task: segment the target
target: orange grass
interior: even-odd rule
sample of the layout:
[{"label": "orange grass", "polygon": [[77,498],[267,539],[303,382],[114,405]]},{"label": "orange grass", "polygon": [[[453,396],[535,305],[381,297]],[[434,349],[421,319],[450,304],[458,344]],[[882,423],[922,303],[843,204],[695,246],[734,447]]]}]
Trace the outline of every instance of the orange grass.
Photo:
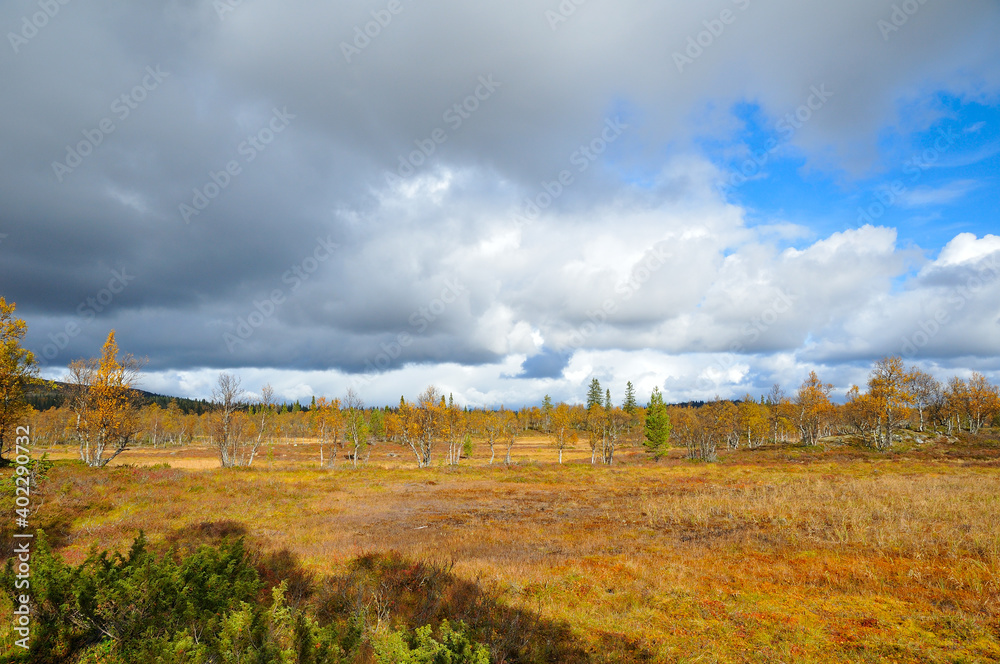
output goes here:
[{"label": "orange grass", "polygon": [[280,444],[251,471],[204,469],[214,462],[204,447],[137,450],[118,458],[124,464],[170,463],[171,467],[128,466],[96,470],[62,460],[51,472],[33,520],[50,533],[66,560],[79,563],[92,545],[123,549],[142,528],[154,543],[191,541],[217,521],[241,523],[252,543],[266,550],[290,549],[317,576],[342,572],[350,560],[364,553],[397,551],[410,560],[454,561],[457,577],[493,584],[507,605],[539,612],[544,619],[567,622],[590,662],[1000,662],[1000,452],[993,443],[936,443],[881,456],[828,440],[826,447],[726,452],[718,465],[692,464],[675,455],[663,464],[641,463],[636,456],[613,468],[589,466],[590,450],[576,449],[561,468],[544,439],[527,439],[516,447],[517,466],[484,465],[489,453],[481,444],[461,467],[417,470],[404,449],[376,446],[367,467],[318,470],[319,448],[314,442]]}]

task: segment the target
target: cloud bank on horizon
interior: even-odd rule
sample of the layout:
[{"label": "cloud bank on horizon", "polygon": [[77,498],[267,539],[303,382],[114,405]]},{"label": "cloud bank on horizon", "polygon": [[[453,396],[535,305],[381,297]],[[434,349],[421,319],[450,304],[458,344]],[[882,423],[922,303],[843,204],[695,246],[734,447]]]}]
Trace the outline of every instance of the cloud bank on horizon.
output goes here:
[{"label": "cloud bank on horizon", "polygon": [[462,403],[517,406],[552,398],[578,402],[595,375],[620,399],[627,379],[645,396],[658,384],[671,401],[761,394],[776,382],[793,391],[812,368],[841,390],[863,380],[873,359],[897,353],[943,377],[977,370],[1000,380],[1000,41],[1000,4],[988,1],[895,0],[830,2],[723,0],[701,3],[575,0],[419,3],[397,0],[329,4],[312,0],[176,0],[135,4],[12,0],[0,8],[2,97],[0,101],[0,291],[30,324],[26,344],[45,361],[45,376],[58,377],[73,358],[95,355],[111,327],[125,350],[150,358],[144,389],[206,398],[220,369],[237,371],[251,389],[269,381],[286,400],[341,394],[351,385],[371,404],[392,403],[433,383]]}]

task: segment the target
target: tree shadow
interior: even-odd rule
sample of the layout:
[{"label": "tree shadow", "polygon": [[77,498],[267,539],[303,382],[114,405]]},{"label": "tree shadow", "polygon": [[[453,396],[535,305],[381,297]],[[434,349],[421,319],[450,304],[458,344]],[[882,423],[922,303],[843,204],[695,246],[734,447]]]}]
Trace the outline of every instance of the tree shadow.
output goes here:
[{"label": "tree shadow", "polygon": [[235,539],[247,536],[248,532],[246,526],[239,522],[231,520],[222,520],[218,521],[208,521],[184,528],[174,530],[166,535],[167,544],[183,550],[191,551],[203,545],[217,546],[227,539]]},{"label": "tree shadow", "polygon": [[[321,625],[338,627],[338,631],[355,630],[360,638],[356,662],[373,661],[371,651],[361,644],[360,636],[371,629],[404,627],[410,629],[426,625],[438,626],[442,620],[464,623],[472,640],[488,645],[492,664],[538,663],[583,664],[649,662],[655,657],[643,644],[619,634],[604,631],[594,634],[590,643],[584,642],[566,622],[542,618],[538,612],[509,606],[503,599],[503,591],[494,584],[463,579],[453,573],[454,563],[412,560],[395,551],[364,554],[350,561],[344,573],[318,578],[303,568],[296,554],[288,550],[269,551],[259,542],[247,547],[264,584],[261,595],[269,595],[272,588],[286,581],[286,598],[291,606],[309,606]],[[227,520],[203,523],[168,534],[167,543],[191,551],[204,544],[216,546],[228,538],[247,538],[247,528],[238,522]]]},{"label": "tree shadow", "polygon": [[591,649],[576,636],[567,622],[541,618],[538,612],[512,607],[501,599],[502,591],[480,580],[471,581],[459,578],[452,572],[453,564],[408,560],[396,551],[381,553],[369,553],[353,560],[344,574],[326,578],[318,586],[315,596],[320,620],[331,620],[336,616],[350,615],[366,622],[369,627],[387,625],[413,628],[428,624],[436,625],[442,620],[465,622],[473,639],[489,646],[493,664],[540,663],[648,662],[654,655],[639,644],[612,633],[596,634],[596,646]]}]

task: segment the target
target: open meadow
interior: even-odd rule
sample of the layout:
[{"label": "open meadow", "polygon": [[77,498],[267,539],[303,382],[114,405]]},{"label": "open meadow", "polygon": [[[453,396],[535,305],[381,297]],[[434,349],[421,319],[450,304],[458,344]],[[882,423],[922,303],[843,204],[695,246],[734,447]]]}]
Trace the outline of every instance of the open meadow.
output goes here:
[{"label": "open meadow", "polygon": [[[138,448],[121,455],[110,468],[93,469],[73,460],[75,449],[56,446],[48,454],[56,462],[39,488],[32,518],[64,561],[79,565],[93,547],[125,551],[141,530],[156,551],[244,536],[268,584],[288,578],[291,600],[321,606],[348,595],[373,630],[459,617],[485,635],[494,661],[614,662],[1000,662],[1000,446],[993,431],[912,443],[882,454],[833,437],[817,445],[722,451],[716,464],[690,462],[677,449],[657,464],[629,449],[613,467],[590,465],[589,450],[571,449],[560,467],[546,437],[524,437],[514,449],[514,465],[490,464],[482,445],[459,465],[419,469],[403,447],[387,444],[373,447],[367,464],[320,470],[318,444],[305,440],[276,444],[249,469],[220,469],[213,451],[205,446]],[[10,607],[5,596],[0,622],[4,651],[10,653]],[[4,552],[11,551],[11,527],[3,524]]]}]

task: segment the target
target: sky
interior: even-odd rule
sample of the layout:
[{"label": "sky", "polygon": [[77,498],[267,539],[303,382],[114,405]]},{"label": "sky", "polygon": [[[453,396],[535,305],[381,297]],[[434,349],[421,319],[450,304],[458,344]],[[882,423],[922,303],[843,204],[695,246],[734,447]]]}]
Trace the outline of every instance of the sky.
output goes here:
[{"label": "sky", "polygon": [[636,0],[455,1],[181,0],[144,2],[7,0],[0,13],[0,290],[30,327],[24,344],[39,356],[44,377],[59,379],[72,359],[97,356],[111,328],[123,350],[148,359],[140,387],[163,394],[208,399],[220,371],[236,373],[251,394],[269,382],[282,400],[342,396],[351,386],[371,405],[393,404],[433,384],[463,405],[517,407],[551,398],[580,403],[593,376],[620,401],[630,380],[643,400],[657,386],[671,402],[765,394],[775,382],[792,394],[813,369],[842,396],[881,357],[895,354],[943,379],[978,371],[1000,383],[1000,3],[990,0],[806,0],[681,2]]}]

